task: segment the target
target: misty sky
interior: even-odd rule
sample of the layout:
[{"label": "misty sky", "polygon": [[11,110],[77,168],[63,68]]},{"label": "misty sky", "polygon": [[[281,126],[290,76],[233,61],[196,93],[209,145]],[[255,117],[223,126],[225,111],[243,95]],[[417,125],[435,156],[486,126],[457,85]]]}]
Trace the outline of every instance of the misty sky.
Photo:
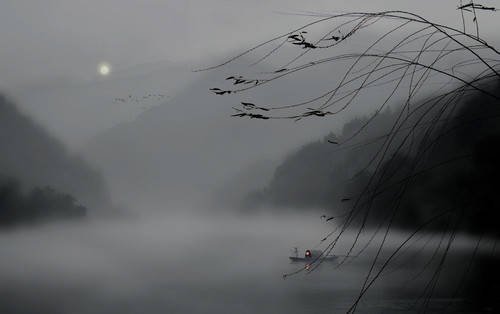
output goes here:
[{"label": "misty sky", "polygon": [[[118,69],[158,60],[185,61],[196,64],[208,57],[226,55],[234,49],[250,45],[311,18],[283,15],[278,12],[291,12],[312,11],[325,13],[349,10],[363,10],[374,11],[390,9],[407,9],[450,23],[459,22],[458,11],[454,10],[457,1],[423,1],[397,0],[349,0],[319,0],[309,1],[287,0],[140,0],[97,0],[79,1],[45,0],[41,1],[23,0],[1,0],[0,5],[0,36],[2,43],[0,54],[0,86],[9,87],[25,84],[41,78],[91,78],[96,75],[96,66],[101,61],[107,61]],[[481,14],[481,27],[486,33],[493,21],[490,14]]]},{"label": "misty sky", "polygon": [[[460,27],[460,16],[455,7],[459,1],[437,1],[383,0],[318,0],[310,1],[288,0],[103,0],[72,1],[62,0],[0,0],[0,38],[2,45],[0,52],[0,90],[14,97],[19,106],[66,143],[78,149],[99,132],[136,116],[142,110],[129,104],[118,107],[112,101],[114,97],[120,97],[127,93],[163,92],[171,94],[190,79],[196,79],[195,75],[188,76],[191,69],[212,64],[213,60],[226,57],[298,25],[311,21],[312,17],[286,14],[292,12],[334,13],[348,11],[378,11],[392,9],[408,10]],[[487,12],[480,15],[482,36],[488,40],[494,29],[495,15]],[[107,80],[122,79],[113,86],[105,85],[96,68],[100,62],[108,62],[112,68]],[[159,74],[146,80],[145,76],[155,71]],[[182,69],[172,69],[182,65]],[[142,83],[142,90],[137,84]]]}]

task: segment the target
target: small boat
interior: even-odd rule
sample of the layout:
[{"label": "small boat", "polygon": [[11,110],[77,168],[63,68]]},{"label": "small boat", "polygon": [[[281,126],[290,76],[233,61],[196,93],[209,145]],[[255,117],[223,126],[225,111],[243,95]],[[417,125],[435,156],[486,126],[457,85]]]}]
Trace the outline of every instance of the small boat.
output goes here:
[{"label": "small boat", "polygon": [[323,255],[322,257],[322,251],[320,250],[312,250],[306,249],[304,255],[304,257],[300,257],[298,253],[298,249],[294,247],[294,256],[289,256],[290,261],[293,263],[303,262],[304,263],[310,263],[317,259],[316,258],[320,257],[321,261],[333,262],[334,261],[339,257],[335,255]]}]

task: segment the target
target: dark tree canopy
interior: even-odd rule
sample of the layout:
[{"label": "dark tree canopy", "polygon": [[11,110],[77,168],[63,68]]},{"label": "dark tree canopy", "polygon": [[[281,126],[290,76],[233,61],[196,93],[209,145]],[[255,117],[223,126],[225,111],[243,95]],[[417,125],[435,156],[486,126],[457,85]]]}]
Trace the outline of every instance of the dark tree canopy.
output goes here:
[{"label": "dark tree canopy", "polygon": [[27,192],[23,192],[20,184],[16,179],[2,177],[0,180],[0,227],[9,227],[45,221],[53,219],[60,219],[77,218],[85,216],[87,210],[85,207],[78,204],[76,199],[71,195],[58,192],[49,186],[43,187],[36,187]]}]

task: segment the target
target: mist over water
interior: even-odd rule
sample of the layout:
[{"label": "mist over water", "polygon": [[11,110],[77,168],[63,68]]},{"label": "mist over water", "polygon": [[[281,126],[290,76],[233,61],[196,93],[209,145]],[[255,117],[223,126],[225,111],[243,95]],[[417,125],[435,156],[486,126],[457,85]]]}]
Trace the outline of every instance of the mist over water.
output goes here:
[{"label": "mist over water", "polygon": [[[497,31],[496,9],[478,6],[479,14],[457,10],[455,3],[400,1],[286,1],[114,0],[77,2],[2,0],[0,4],[0,286],[0,314],[271,313],[418,313],[499,313],[500,273],[497,254],[498,190],[500,186],[499,69]],[[299,257],[308,249],[336,255],[335,261],[291,263],[295,247]],[[434,102],[426,102],[449,89],[454,92]],[[340,25],[332,19],[314,21],[341,13]],[[386,12],[379,14],[343,14],[349,11]],[[416,13],[439,24],[418,19]],[[399,10],[413,11],[409,18]]]},{"label": "mist over water", "polygon": [[[81,222],[45,224],[35,228],[4,231],[0,237],[0,312],[5,313],[331,313],[345,312],[352,303],[361,286],[373,248],[364,255],[337,268],[337,263],[325,263],[312,273],[304,272],[284,280],[281,275],[304,266],[290,263],[288,257],[293,246],[303,249],[316,245],[321,236],[331,230],[332,225],[326,225],[315,215],[301,215],[245,217],[215,215],[210,217],[194,214],[148,214],[148,215],[105,220],[88,220]],[[423,260],[431,254],[431,249],[421,250],[422,246],[431,236],[416,241],[383,277],[370,291],[359,307],[360,313],[396,313],[411,306],[423,286],[408,281],[418,270],[418,260]],[[404,238],[393,235],[386,253]],[[471,241],[463,240],[462,244],[465,249],[472,247]],[[347,243],[339,243],[340,251],[347,249]],[[404,261],[413,254],[413,263]]]}]

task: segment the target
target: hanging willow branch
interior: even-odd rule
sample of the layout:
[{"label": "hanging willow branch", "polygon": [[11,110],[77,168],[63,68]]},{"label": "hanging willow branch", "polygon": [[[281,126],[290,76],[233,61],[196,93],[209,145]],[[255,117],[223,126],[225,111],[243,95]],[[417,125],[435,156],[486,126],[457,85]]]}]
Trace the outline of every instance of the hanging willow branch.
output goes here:
[{"label": "hanging willow branch", "polygon": [[[449,229],[452,233],[446,246],[439,245],[436,250],[441,253],[441,260],[425,290],[428,304],[454,237],[464,217],[464,208],[454,211],[449,209],[443,210],[420,226],[387,257],[383,258],[380,254],[392,229],[394,219],[402,210],[401,201],[411,183],[421,174],[470,157],[470,155],[454,156],[447,161],[428,166],[423,161],[443,137],[469,123],[493,117],[468,117],[467,122],[453,123],[460,118],[453,114],[459,100],[468,94],[479,93],[499,102],[500,95],[488,87],[488,83],[500,80],[500,53],[496,48],[480,38],[476,10],[497,11],[493,8],[472,2],[457,7],[461,12],[463,24],[462,30],[428,20],[414,13],[402,11],[387,11],[375,13],[356,12],[338,14],[321,18],[259,44],[220,64],[199,70],[204,71],[223,67],[251,53],[259,55],[257,63],[264,62],[284,49],[297,49],[296,55],[279,66],[257,78],[240,73],[225,78],[231,85],[225,88],[215,87],[210,90],[217,95],[236,94],[252,91],[299,73],[310,71],[332,64],[345,66],[338,82],[318,95],[291,103],[275,104],[261,104],[251,101],[244,101],[234,106],[234,117],[269,120],[278,119],[334,118],[358,102],[360,93],[365,90],[375,88],[386,93],[381,101],[370,105],[375,113],[352,135],[339,141],[328,141],[340,150],[369,145],[372,141],[350,144],[395,97],[405,95],[401,111],[396,117],[388,133],[374,139],[380,147],[363,170],[372,169],[369,179],[359,195],[352,195],[345,199],[353,202],[346,214],[338,217],[340,222],[337,228],[322,239],[319,243],[326,244],[321,255],[314,258],[307,266],[283,275],[287,277],[300,273],[313,271],[321,265],[326,257],[334,253],[340,240],[345,239],[347,228],[356,228],[354,239],[346,238],[351,244],[340,264],[341,265],[364,252],[379,233],[382,237],[358,296],[348,312],[354,312],[360,300],[393,259],[415,235],[443,219],[453,220]],[[366,243],[360,243],[376,198],[393,188],[397,188],[389,213],[383,221],[386,225],[385,229],[380,225]],[[339,50],[358,38],[365,28],[388,25],[389,29],[368,43],[363,50],[346,53]],[[394,181],[396,171],[392,172],[384,165],[395,164],[398,171],[397,156],[411,151],[414,157],[404,177]],[[473,13],[476,30],[475,36],[466,32],[464,12]],[[428,87],[432,82],[440,84],[430,93]],[[428,96],[416,102],[417,97],[423,98],[422,91]],[[381,262],[382,266],[378,270],[374,267]],[[355,220],[362,221],[355,227]],[[271,51],[259,53],[266,48]]]}]

